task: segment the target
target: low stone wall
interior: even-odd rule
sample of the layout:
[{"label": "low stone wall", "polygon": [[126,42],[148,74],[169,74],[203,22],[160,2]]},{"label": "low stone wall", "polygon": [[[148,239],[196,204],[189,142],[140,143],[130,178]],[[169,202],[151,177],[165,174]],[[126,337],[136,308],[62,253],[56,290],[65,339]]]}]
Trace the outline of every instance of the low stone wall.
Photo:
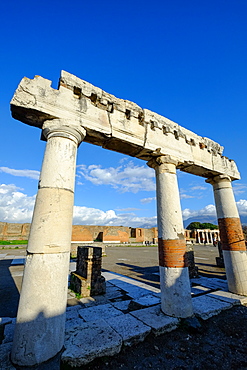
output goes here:
[{"label": "low stone wall", "polygon": [[30,228],[30,224],[28,223],[21,224],[19,223],[10,223],[0,222],[0,239],[3,240],[27,240],[29,236]]},{"label": "low stone wall", "polygon": [[[156,240],[158,235],[156,227],[148,229],[140,228],[133,228],[121,226],[105,226],[77,225],[73,225],[72,230],[72,234],[71,241],[77,241],[81,243],[85,242],[90,243],[94,242],[111,243],[126,243],[133,242],[142,243],[146,241],[152,242]],[[12,223],[0,222],[0,240],[27,240],[29,236],[30,230],[30,223],[19,224],[21,223]]]}]

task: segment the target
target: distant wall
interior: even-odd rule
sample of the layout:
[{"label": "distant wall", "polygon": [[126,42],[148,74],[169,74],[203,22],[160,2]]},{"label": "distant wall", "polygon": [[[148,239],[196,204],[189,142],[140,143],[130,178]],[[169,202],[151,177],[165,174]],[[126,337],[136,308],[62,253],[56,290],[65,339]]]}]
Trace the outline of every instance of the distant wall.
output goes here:
[{"label": "distant wall", "polygon": [[[95,241],[104,242],[122,242],[120,243],[136,242],[141,243],[147,241],[151,242],[157,239],[157,228],[143,229],[145,228],[132,228],[121,226],[99,226],[77,225],[73,225],[72,232],[72,241],[89,242]],[[23,224],[15,223],[10,223],[0,222],[0,240],[27,240],[29,236],[30,228],[30,224],[28,223]]]},{"label": "distant wall", "polygon": [[29,234],[30,230],[30,224],[28,223],[21,224],[19,223],[8,223],[0,222],[0,239],[3,240],[24,240],[28,239]]}]

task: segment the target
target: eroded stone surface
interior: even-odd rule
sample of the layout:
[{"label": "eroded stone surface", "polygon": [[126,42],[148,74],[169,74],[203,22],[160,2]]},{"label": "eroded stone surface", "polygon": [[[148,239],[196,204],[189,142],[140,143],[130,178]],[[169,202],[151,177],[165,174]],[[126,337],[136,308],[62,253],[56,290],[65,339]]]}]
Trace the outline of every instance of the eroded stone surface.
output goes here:
[{"label": "eroded stone surface", "polygon": [[111,318],[106,320],[111,327],[121,336],[124,345],[129,346],[133,345],[135,343],[143,341],[148,334],[150,333],[151,329],[152,328],[148,326],[139,320],[138,320],[131,315],[129,314],[119,316],[115,317],[111,317]]},{"label": "eroded stone surface", "polygon": [[131,312],[131,316],[132,315],[140,320],[147,325],[151,327],[153,332],[155,335],[159,335],[173,330],[178,326],[179,322],[178,318],[173,318],[166,315],[162,313],[160,305],[156,305],[158,306],[151,307],[144,309],[136,311]]},{"label": "eroded stone surface", "polygon": [[143,109],[134,103],[126,100],[120,99],[63,70],[61,74],[59,90],[51,89],[51,81],[38,76],[33,79],[23,78],[11,102],[11,108],[13,117],[31,125],[41,128],[45,120],[56,117],[70,120],[74,124],[80,126],[81,121],[87,132],[86,141],[102,146],[108,149],[117,151],[146,160],[151,159],[154,153],[161,155],[167,154],[172,156],[176,156],[179,160],[179,168],[184,171],[207,177],[223,173],[227,174],[233,179],[239,179],[239,174],[235,163],[222,155],[223,147],[208,138],[202,137],[186,129],[174,122],[147,109]]},{"label": "eroded stone surface", "polygon": [[205,295],[206,296],[194,297],[192,301],[194,313],[195,315],[200,317],[204,320],[206,320],[211,317],[218,314],[223,310],[231,308],[233,305],[233,303],[225,302],[212,298],[211,296]]},{"label": "eroded stone surface", "polygon": [[84,323],[79,327],[75,328],[74,331],[65,342],[65,350],[62,355],[62,361],[74,367],[78,367],[86,364],[90,362],[94,359],[98,357],[107,356],[111,356],[116,354],[120,352],[122,344],[122,340],[121,336],[104,321],[99,319],[97,322]]}]

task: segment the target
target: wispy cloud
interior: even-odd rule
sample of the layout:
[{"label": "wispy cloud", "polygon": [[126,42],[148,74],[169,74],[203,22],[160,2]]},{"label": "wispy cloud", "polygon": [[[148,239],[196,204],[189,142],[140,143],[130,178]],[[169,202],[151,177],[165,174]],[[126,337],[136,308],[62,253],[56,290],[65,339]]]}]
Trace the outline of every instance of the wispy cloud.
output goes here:
[{"label": "wispy cloud", "polygon": [[14,176],[23,177],[31,178],[37,180],[39,179],[40,172],[35,170],[27,170],[29,169],[18,170],[6,167],[0,167],[0,172],[3,172]]},{"label": "wispy cloud", "polygon": [[198,185],[199,186],[194,186],[190,188],[191,191],[200,190],[207,190],[207,187]]},{"label": "wispy cloud", "polygon": [[151,203],[151,202],[156,200],[156,197],[150,197],[146,198],[140,199],[140,201],[142,204],[146,204]]},{"label": "wispy cloud", "polygon": [[247,186],[246,184],[237,183],[233,183],[233,190],[235,195],[237,195],[242,194],[246,192]]},{"label": "wispy cloud", "polygon": [[115,168],[113,167],[103,168],[99,165],[79,165],[77,172],[85,179],[89,181],[95,185],[108,185],[121,192],[129,192],[136,193],[140,191],[155,191],[154,171],[146,166],[139,166],[135,165],[131,160],[125,164],[119,166]]},{"label": "wispy cloud", "polygon": [[180,193],[180,198],[183,199],[188,199],[193,198],[195,197],[184,193]]}]

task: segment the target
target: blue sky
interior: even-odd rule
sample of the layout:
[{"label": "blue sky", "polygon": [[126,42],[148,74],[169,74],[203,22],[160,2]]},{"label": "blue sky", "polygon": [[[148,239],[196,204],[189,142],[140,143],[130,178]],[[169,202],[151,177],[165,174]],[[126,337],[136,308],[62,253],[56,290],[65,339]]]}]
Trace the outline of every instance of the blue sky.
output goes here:
[{"label": "blue sky", "polygon": [[[209,137],[224,146],[224,155],[236,161],[242,177],[240,181],[234,182],[235,196],[241,215],[247,215],[247,172],[246,167],[247,105],[247,4],[246,0],[200,0],[183,0],[145,2],[141,1],[67,1],[45,0],[41,2],[12,0],[0,3],[0,43],[1,47],[0,72],[1,81],[0,98],[1,143],[0,164],[0,221],[13,222],[30,222],[45,145],[40,139],[40,130],[26,125],[11,118],[9,103],[20,80],[25,76],[29,78],[39,75],[51,80],[53,88],[57,88],[60,71],[65,70],[87,81],[120,98],[131,100],[137,104],[167,117],[199,135]],[[156,211],[154,171],[143,161],[106,150],[83,142],[78,151],[75,200],[74,223],[81,224],[140,226],[152,227],[156,225]],[[178,172],[182,208],[184,219],[201,215],[214,216],[215,210],[211,186],[201,178]]]}]

